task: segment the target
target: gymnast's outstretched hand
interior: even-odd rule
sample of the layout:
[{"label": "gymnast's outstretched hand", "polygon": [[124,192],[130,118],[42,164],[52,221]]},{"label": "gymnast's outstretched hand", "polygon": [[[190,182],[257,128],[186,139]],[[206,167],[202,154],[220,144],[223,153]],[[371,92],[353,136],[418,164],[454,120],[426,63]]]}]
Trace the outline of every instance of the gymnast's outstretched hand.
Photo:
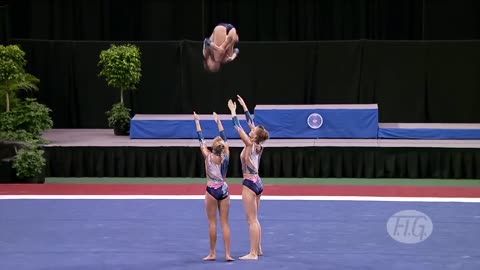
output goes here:
[{"label": "gymnast's outstretched hand", "polygon": [[196,112],[193,112],[194,119],[195,121],[199,121],[200,120],[198,114],[197,116]]},{"label": "gymnast's outstretched hand", "polygon": [[218,124],[219,120],[219,118],[217,114],[215,113],[217,112],[213,112],[213,116],[216,123]]},{"label": "gymnast's outstretched hand", "polygon": [[230,110],[233,116],[234,115],[236,114],[236,103],[234,102],[230,99],[228,102],[228,107]]},{"label": "gymnast's outstretched hand", "polygon": [[242,97],[239,95],[237,95],[238,100],[239,104],[243,107],[244,111],[247,111],[248,109],[246,104]]}]

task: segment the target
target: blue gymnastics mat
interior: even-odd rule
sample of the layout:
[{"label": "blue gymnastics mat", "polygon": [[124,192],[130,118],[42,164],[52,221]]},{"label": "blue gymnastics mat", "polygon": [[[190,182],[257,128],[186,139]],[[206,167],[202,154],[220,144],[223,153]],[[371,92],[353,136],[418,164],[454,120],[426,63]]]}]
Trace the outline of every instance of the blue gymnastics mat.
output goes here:
[{"label": "blue gymnastics mat", "polygon": [[[94,199],[85,200],[71,199],[15,199],[0,201],[0,269],[11,270],[78,270],[123,269],[127,270],[168,269],[188,270],[207,269],[239,269],[246,270],[269,269],[284,270],[315,269],[430,269],[434,270],[447,269],[480,270],[480,203],[368,201],[297,201],[265,200],[261,202],[260,219],[263,230],[263,248],[265,255],[256,261],[223,262],[223,242],[220,233],[217,242],[217,262],[204,262],[200,259],[208,254],[208,229],[203,200],[174,200],[114,199],[110,200]],[[232,200],[230,219],[232,234],[232,255],[237,258],[248,253],[249,241],[246,220],[240,200]],[[411,215],[400,215],[406,211]]]}]

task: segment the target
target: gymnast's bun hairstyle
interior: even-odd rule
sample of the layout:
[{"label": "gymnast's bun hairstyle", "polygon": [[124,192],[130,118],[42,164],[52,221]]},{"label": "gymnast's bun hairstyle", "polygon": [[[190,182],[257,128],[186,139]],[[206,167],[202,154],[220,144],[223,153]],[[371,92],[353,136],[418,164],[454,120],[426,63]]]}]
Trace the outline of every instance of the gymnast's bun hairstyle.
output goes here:
[{"label": "gymnast's bun hairstyle", "polygon": [[212,152],[217,155],[221,154],[224,150],[225,149],[225,145],[222,138],[219,136],[218,136],[213,140],[212,147]]},{"label": "gymnast's bun hairstyle", "polygon": [[257,143],[261,143],[269,139],[269,133],[264,126],[260,125],[258,126],[257,127],[256,133],[257,139]]}]

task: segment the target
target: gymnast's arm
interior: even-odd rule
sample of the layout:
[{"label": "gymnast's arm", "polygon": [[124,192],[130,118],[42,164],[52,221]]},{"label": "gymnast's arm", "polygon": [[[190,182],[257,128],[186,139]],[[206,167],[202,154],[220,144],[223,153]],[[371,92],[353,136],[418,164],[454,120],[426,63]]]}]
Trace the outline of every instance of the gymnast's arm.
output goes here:
[{"label": "gymnast's arm", "polygon": [[247,122],[251,130],[253,130],[255,129],[255,125],[253,119],[250,114],[247,106],[245,102],[241,96],[239,95],[237,95],[238,100],[241,106],[243,107],[245,114]]},{"label": "gymnast's arm", "polygon": [[225,153],[228,157],[230,155],[228,141],[225,133],[224,128],[221,121],[216,113],[215,112],[213,113],[215,121],[217,124],[220,135],[220,136],[223,140],[225,143]]},{"label": "gymnast's arm", "polygon": [[203,135],[202,130],[200,124],[198,115],[194,112],[194,118],[196,126],[197,136],[198,134],[198,139],[200,143],[200,149],[204,158],[209,154],[209,150],[208,149],[205,141]]},{"label": "gymnast's arm", "polygon": [[224,62],[226,63],[233,62],[231,61],[235,60],[239,53],[239,49],[237,48],[235,48],[234,51],[231,56],[227,57]]},{"label": "gymnast's arm", "polygon": [[234,127],[237,131],[239,133],[240,137],[246,146],[249,147],[253,145],[250,139],[250,138],[245,132],[241,126],[238,119],[236,115],[236,104],[231,100],[228,101],[228,106],[231,112],[232,119],[233,121]]},{"label": "gymnast's arm", "polygon": [[211,49],[212,48],[220,52],[222,52],[225,50],[214,43],[212,41],[211,45]]},{"label": "gymnast's arm", "polygon": [[221,52],[225,50],[213,42],[213,34],[210,38],[206,38],[204,41],[204,42],[206,46],[204,47],[209,48],[210,48]]}]

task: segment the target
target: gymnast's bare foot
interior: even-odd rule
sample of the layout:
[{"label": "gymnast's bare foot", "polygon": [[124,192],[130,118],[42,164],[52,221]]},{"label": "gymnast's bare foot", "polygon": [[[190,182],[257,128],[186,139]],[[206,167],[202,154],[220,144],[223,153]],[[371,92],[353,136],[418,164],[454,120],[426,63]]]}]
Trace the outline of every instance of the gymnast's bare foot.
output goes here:
[{"label": "gymnast's bare foot", "polygon": [[216,260],[216,255],[214,254],[210,254],[202,259],[205,261],[212,261]]},{"label": "gymnast's bare foot", "polygon": [[230,255],[226,255],[225,257],[226,261],[230,261],[228,262],[233,261],[234,261],[233,257]]},{"label": "gymnast's bare foot", "polygon": [[258,256],[254,254],[249,253],[249,254],[246,255],[239,258],[241,260],[258,260]]}]

